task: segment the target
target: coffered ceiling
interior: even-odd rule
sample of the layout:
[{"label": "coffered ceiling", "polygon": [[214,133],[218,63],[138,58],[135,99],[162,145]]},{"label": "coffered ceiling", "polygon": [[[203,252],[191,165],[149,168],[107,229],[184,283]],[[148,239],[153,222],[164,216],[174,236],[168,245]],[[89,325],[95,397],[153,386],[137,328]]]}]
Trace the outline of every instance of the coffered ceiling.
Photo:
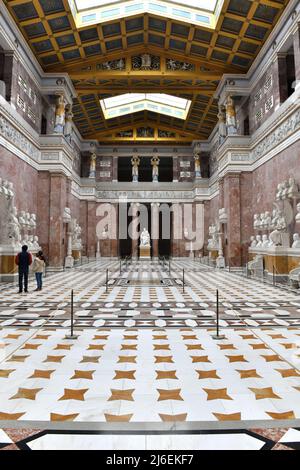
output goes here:
[{"label": "coffered ceiling", "polygon": [[[246,73],[287,5],[288,0],[225,0],[215,28],[211,29],[147,13],[141,14],[78,29],[75,24],[68,0],[3,0],[44,70],[48,72],[68,72],[79,95],[74,101],[74,120],[83,137],[97,139],[101,142],[134,141],[186,142],[208,137],[217,122],[217,104],[212,95],[224,73]],[[110,96],[131,92],[150,92],[171,94],[193,101],[186,121],[147,110],[105,120],[99,101]]]}]

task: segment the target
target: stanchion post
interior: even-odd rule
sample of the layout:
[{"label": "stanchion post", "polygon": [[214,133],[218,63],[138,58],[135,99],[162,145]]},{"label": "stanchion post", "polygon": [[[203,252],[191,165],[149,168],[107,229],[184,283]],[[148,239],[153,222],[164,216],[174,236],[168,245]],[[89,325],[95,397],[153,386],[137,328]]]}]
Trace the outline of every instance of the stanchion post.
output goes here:
[{"label": "stanchion post", "polygon": [[183,293],[185,290],[185,272],[183,268],[183,280],[182,278],[183,286]]},{"label": "stanchion post", "polygon": [[224,339],[225,339],[225,335],[220,335],[219,332],[219,292],[217,289],[216,294],[216,318],[217,326],[216,335],[213,335],[212,338],[217,340]]},{"label": "stanchion post", "polygon": [[106,293],[108,290],[108,269],[106,269]]},{"label": "stanchion post", "polygon": [[171,274],[171,263],[169,259],[169,277]]},{"label": "stanchion post", "polygon": [[72,288],[71,295],[71,330],[70,335],[66,335],[65,338],[66,339],[78,339],[78,335],[74,335],[74,292]]},{"label": "stanchion post", "polygon": [[273,265],[273,286],[275,286],[275,268]]}]

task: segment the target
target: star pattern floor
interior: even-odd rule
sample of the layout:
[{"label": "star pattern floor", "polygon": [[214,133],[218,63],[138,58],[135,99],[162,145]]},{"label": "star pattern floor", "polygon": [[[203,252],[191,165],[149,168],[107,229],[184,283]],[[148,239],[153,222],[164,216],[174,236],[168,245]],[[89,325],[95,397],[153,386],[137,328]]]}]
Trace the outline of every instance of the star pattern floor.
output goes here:
[{"label": "star pattern floor", "polygon": [[[250,445],[248,431],[264,422],[264,427],[280,426],[286,429],[300,427],[300,300],[298,294],[242,278],[236,274],[208,269],[190,261],[172,261],[170,276],[169,267],[156,262],[123,264],[121,271],[118,261],[102,260],[66,272],[53,274],[45,279],[45,287],[42,292],[32,292],[27,295],[18,295],[14,285],[0,286],[0,421],[5,429],[14,427],[12,423],[22,423],[29,429],[32,422],[42,430],[50,423],[61,426],[83,424],[144,426],[150,423],[157,431],[160,425],[180,423],[201,430],[205,424],[211,426],[211,433],[218,429],[247,429],[245,446]],[[77,339],[66,339],[70,324],[70,290],[74,288],[74,314]],[[213,339],[216,329],[215,289],[220,290],[220,328],[226,339]],[[267,437],[258,447],[282,445]],[[106,269],[111,271],[109,286],[105,287]],[[202,446],[206,438],[198,436],[195,446]],[[181,270],[185,269],[186,286],[183,290]],[[41,440],[31,448],[46,445]],[[175,441],[169,444],[171,449],[177,446]],[[171,285],[163,281],[171,279]],[[6,444],[13,446],[15,441]]]}]

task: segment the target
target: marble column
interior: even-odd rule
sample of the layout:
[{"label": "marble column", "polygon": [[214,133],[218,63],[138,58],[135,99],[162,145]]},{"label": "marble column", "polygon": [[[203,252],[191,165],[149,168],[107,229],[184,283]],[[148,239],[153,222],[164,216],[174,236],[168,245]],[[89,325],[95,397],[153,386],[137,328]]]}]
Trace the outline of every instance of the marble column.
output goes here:
[{"label": "marble column", "polygon": [[159,254],[159,208],[160,204],[158,203],[151,203],[151,230],[152,252],[152,257],[154,258],[158,258]]},{"label": "marble column", "polygon": [[288,97],[288,91],[287,70],[286,57],[286,53],[277,53],[276,57],[273,64],[273,85],[274,107],[275,111]]},{"label": "marble column", "polygon": [[118,157],[114,156],[112,158],[112,178],[113,182],[117,182],[118,180]]},{"label": "marble column", "polygon": [[293,40],[294,55],[295,67],[295,71],[296,89],[300,84],[300,25],[298,22],[298,26],[296,32],[294,33]]},{"label": "marble column", "polygon": [[231,267],[238,267],[242,265],[241,226],[241,189],[240,174],[229,174],[224,177],[224,199],[226,211],[228,215],[227,233],[228,247],[228,254],[229,262]]},{"label": "marble column", "polygon": [[178,156],[173,156],[173,182],[178,182]]},{"label": "marble column", "polygon": [[95,257],[96,247],[96,202],[92,201],[88,201],[87,204],[87,219],[86,217],[87,224],[86,247],[86,253],[89,258]]},{"label": "marble column", "polygon": [[49,212],[49,262],[51,266],[59,268],[63,266],[65,254],[65,246],[62,241],[65,240],[65,229],[63,221],[64,208],[66,207],[67,197],[67,179],[64,175],[57,173],[50,173],[50,196],[49,201],[50,205]]},{"label": "marble column", "polygon": [[132,236],[132,258],[136,260],[139,256],[139,239],[135,237],[138,229],[139,222],[139,218],[137,217],[138,213],[139,203],[131,203],[131,208],[132,220],[131,225],[132,233],[129,234],[129,236]]}]

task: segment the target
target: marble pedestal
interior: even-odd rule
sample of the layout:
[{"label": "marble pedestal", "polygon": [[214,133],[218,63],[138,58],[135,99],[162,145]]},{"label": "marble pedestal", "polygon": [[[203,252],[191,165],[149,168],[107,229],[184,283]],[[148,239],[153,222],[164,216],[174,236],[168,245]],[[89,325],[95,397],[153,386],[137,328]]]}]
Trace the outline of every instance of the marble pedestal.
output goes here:
[{"label": "marble pedestal", "polygon": [[67,256],[65,259],[65,268],[72,268],[74,265],[74,260],[73,256]]},{"label": "marble pedestal", "polygon": [[14,282],[18,277],[18,267],[15,263],[15,258],[17,254],[21,251],[21,246],[20,248],[16,247],[12,247],[6,246],[8,247],[0,247],[0,281],[5,282]]},{"label": "marble pedestal", "polygon": [[151,249],[150,245],[140,245],[139,250],[140,248],[140,259],[146,259],[150,260],[151,256],[150,255]]}]

